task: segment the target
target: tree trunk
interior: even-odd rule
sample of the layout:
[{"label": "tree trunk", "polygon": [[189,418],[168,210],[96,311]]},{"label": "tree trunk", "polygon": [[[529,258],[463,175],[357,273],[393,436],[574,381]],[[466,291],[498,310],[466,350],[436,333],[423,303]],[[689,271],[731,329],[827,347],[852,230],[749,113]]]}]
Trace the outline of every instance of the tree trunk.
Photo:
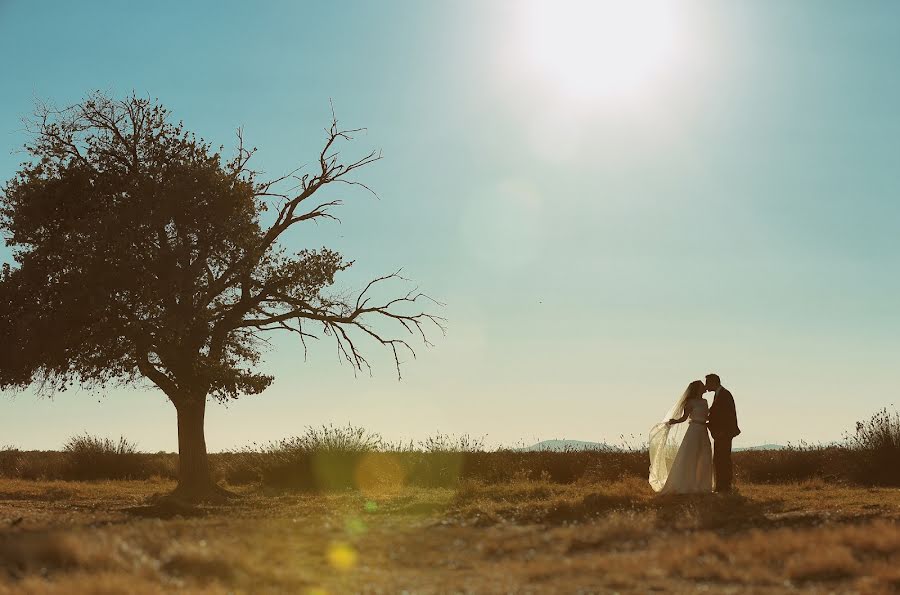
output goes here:
[{"label": "tree trunk", "polygon": [[175,404],[177,414],[179,455],[177,495],[191,499],[205,499],[219,491],[211,477],[208,457],[206,448],[204,426],[206,399],[194,397],[181,400]]}]

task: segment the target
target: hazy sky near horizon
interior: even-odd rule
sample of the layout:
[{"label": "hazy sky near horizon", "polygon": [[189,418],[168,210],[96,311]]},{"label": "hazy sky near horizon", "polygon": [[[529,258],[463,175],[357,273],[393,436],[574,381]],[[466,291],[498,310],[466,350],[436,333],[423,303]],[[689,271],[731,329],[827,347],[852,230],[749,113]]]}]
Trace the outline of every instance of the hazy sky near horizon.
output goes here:
[{"label": "hazy sky near horizon", "polygon": [[[66,106],[95,89],[157,97],[199,135],[231,148],[237,126],[258,150],[256,166],[275,176],[317,156],[330,115],[329,98],[342,124],[369,129],[346,148],[349,157],[379,147],[385,158],[358,176],[380,194],[343,193],[342,222],[292,235],[290,248],[331,246],[357,262],[340,286],[357,290],[365,279],[400,268],[424,290],[447,304],[448,333],[404,365],[400,383],[386,353],[377,356],[373,378],[340,365],[333,344],[321,340],[304,363],[302,348],[290,337],[280,337],[264,361],[277,380],[265,393],[224,406],[210,405],[206,439],[211,451],[276,439],[325,423],[362,425],[392,439],[418,439],[439,432],[485,436],[488,445],[560,438],[616,442],[623,433],[639,442],[690,381],[716,370],[735,396],[742,433],[735,445],[837,440],[860,419],[897,401],[900,282],[900,76],[900,3],[811,1],[676,2],[647,6],[641,15],[565,2],[547,31],[526,2],[494,1],[42,3],[0,0],[0,179],[12,178],[23,156],[14,152],[26,139],[20,122],[38,97]],[[73,433],[125,435],[147,450],[176,449],[175,412],[153,389],[116,389],[103,396],[75,390],[41,401],[28,392],[0,399],[0,443],[26,448],[57,448]]]}]

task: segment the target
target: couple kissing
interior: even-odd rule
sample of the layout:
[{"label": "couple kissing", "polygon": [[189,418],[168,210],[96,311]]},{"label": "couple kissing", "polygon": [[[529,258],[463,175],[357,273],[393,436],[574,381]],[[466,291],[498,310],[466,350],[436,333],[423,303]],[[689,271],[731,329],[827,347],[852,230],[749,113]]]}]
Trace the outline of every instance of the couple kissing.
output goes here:
[{"label": "couple kissing", "polygon": [[[722,384],[718,374],[707,374],[705,382],[698,380],[691,382],[661,423],[654,425],[650,432],[649,448],[650,462],[649,483],[655,491],[661,494],[680,493],[729,493],[732,488],[732,467],[731,454],[733,438],[740,434],[733,395]],[[712,404],[708,404],[704,396],[708,392],[714,393]],[[710,434],[714,441],[714,448],[710,441]],[[688,422],[683,432],[683,422]]]}]

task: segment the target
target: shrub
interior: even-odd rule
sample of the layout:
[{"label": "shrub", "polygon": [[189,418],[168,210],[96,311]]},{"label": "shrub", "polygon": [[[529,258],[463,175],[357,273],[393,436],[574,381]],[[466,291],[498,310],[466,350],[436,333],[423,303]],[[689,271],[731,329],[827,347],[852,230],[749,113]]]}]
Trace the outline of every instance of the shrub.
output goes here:
[{"label": "shrub", "polygon": [[144,458],[136,449],[136,445],[121,437],[116,441],[109,438],[101,438],[84,434],[71,437],[64,446],[66,461],[63,472],[66,479],[88,480],[93,479],[130,479],[147,478],[150,474]]},{"label": "shrub", "polygon": [[855,434],[845,437],[851,448],[859,450],[882,451],[897,451],[900,447],[900,411],[889,412],[886,407],[871,416],[870,420],[857,422]]},{"label": "shrub", "polygon": [[827,445],[810,445],[802,443],[775,450],[738,452],[734,454],[736,475],[744,481],[766,483],[770,482],[803,481],[818,478],[851,482],[864,485],[900,485],[900,428],[900,414],[896,410],[892,413],[885,408],[871,416],[868,420],[857,422],[855,432],[845,435],[843,443]]},{"label": "shrub", "polygon": [[369,452],[377,450],[384,446],[384,441],[380,435],[349,424],[345,427],[323,426],[317,428],[309,426],[302,435],[282,440],[274,445],[277,450],[297,452]]},{"label": "shrub", "polygon": [[257,444],[227,453],[222,459],[223,470],[226,480],[235,485],[258,481],[270,486],[303,489],[340,489],[354,486],[354,473],[362,456],[380,449],[385,445],[381,436],[351,425],[344,428],[330,425],[318,428],[308,427],[304,434],[259,446]]},{"label": "shrub", "polygon": [[64,453],[53,451],[19,451],[12,477],[29,480],[46,480],[59,479],[63,477],[64,459]]},{"label": "shrub", "polygon": [[868,420],[856,422],[855,434],[844,436],[850,450],[854,452],[857,463],[851,470],[852,478],[861,483],[884,485],[900,485],[900,433],[900,411],[889,412],[886,407],[871,416]]},{"label": "shrub", "polygon": [[756,483],[798,482],[818,478],[840,479],[847,477],[847,468],[852,465],[852,455],[846,447],[839,445],[811,445],[802,443],[777,449],[746,451],[734,453],[735,473],[739,480]]},{"label": "shrub", "polygon": [[7,477],[18,477],[20,456],[20,451],[16,448],[10,445],[7,445],[0,448],[0,476]]},{"label": "shrub", "polygon": [[523,451],[504,449],[485,452],[482,440],[467,435],[455,436],[440,434],[416,443],[385,444],[378,435],[366,433],[356,428],[340,429],[327,428],[308,432],[303,436],[262,445],[257,444],[219,455],[225,478],[231,484],[261,483],[270,487],[320,490],[360,487],[359,469],[365,467],[367,484],[378,478],[371,477],[383,471],[385,484],[395,483],[399,474],[403,484],[422,487],[455,487],[462,479],[490,483],[526,480],[570,483],[582,480],[616,480],[626,477],[644,477],[648,466],[646,451],[618,451],[611,448],[580,451]]},{"label": "shrub", "polygon": [[467,434],[459,436],[447,434],[437,434],[415,444],[411,443],[401,456],[401,463],[404,469],[404,476],[406,484],[424,487],[446,487],[455,486],[461,477],[465,476],[466,470],[478,467],[482,462],[484,451],[482,438],[474,438]]}]

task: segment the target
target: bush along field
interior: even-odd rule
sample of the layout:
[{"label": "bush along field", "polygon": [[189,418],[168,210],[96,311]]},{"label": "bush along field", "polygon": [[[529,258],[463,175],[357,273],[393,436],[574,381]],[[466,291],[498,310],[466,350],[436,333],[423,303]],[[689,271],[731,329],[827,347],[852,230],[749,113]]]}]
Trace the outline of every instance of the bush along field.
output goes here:
[{"label": "bush along field", "polygon": [[178,463],[174,455],[141,453],[128,440],[73,436],[59,452],[21,452],[7,446],[0,454],[0,593],[155,593],[182,590],[211,593],[480,592],[818,592],[894,593],[900,590],[900,491],[897,473],[899,417],[884,410],[861,424],[839,444],[735,453],[739,492],[733,495],[655,496],[646,483],[647,454],[639,448],[560,452],[505,449],[486,451],[479,439],[439,436],[419,443],[387,444],[377,435],[358,428],[310,428],[300,436],[214,455],[215,476],[238,497],[216,505],[188,505],[164,496],[175,484]]},{"label": "bush along field", "polygon": [[[234,486],[255,484],[276,488],[322,491],[353,488],[371,482],[424,487],[455,487],[458,482],[467,480],[491,483],[525,480],[565,484],[581,481],[607,481],[647,477],[648,459],[645,447],[599,447],[582,450],[529,450],[506,448],[485,451],[482,440],[468,436],[437,435],[416,443],[387,443],[379,435],[357,427],[309,427],[301,435],[262,445],[255,444],[210,456],[216,479]],[[822,480],[865,486],[900,486],[900,412],[884,409],[861,423],[839,443],[828,445],[799,444],[771,450],[750,450],[733,453],[738,481],[758,483]],[[177,477],[177,455],[170,453],[143,453],[123,436],[117,439],[84,435],[72,436],[60,451],[21,451],[9,446],[0,449],[0,477],[51,480],[142,479],[173,479]]]}]

